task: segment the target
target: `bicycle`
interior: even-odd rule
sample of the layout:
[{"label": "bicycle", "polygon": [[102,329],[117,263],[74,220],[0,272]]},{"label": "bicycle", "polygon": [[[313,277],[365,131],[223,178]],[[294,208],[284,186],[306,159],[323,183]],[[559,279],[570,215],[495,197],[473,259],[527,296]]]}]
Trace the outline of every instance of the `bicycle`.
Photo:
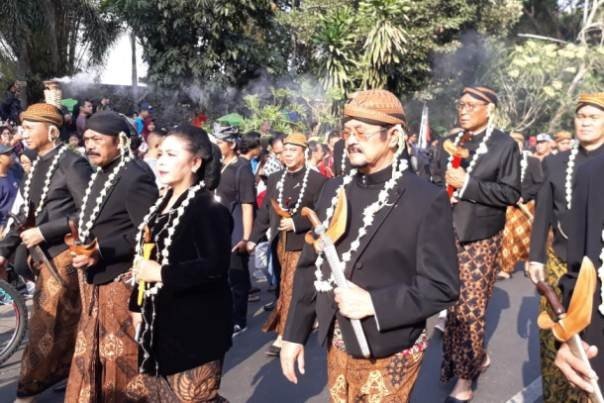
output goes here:
[{"label": "bicycle", "polygon": [[[19,348],[26,334],[28,318],[28,314],[26,304],[24,298],[14,285],[4,280],[0,280],[0,365],[7,361]],[[17,274],[9,271],[9,279]]]}]

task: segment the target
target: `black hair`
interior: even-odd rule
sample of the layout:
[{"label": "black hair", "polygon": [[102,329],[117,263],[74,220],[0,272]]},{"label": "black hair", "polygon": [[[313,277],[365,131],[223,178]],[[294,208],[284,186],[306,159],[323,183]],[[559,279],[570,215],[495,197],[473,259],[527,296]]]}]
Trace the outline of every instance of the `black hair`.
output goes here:
[{"label": "black hair", "polygon": [[283,142],[285,138],[286,137],[284,133],[276,132],[272,137],[270,141],[270,146],[273,146],[276,142],[280,141]]},{"label": "black hair", "polygon": [[252,131],[243,135],[240,140],[238,148],[240,153],[245,154],[254,149],[260,147],[260,140],[261,136],[259,132]]},{"label": "black hair", "polygon": [[187,144],[187,149],[192,153],[200,157],[203,161],[202,166],[197,173],[196,178],[197,182],[204,180],[207,188],[211,190],[215,189],[218,185],[220,178],[220,149],[211,143],[207,134],[204,130],[190,124],[183,124],[172,129],[168,132],[167,136],[175,136],[184,140]]},{"label": "black hair", "polygon": [[312,140],[308,142],[308,148],[310,151],[311,152],[316,152],[318,147],[322,146],[321,145],[318,141],[314,140]]},{"label": "black hair", "polygon": [[328,135],[328,141],[332,139],[333,138],[341,138],[341,136],[340,132],[336,131],[337,130],[332,130]]}]

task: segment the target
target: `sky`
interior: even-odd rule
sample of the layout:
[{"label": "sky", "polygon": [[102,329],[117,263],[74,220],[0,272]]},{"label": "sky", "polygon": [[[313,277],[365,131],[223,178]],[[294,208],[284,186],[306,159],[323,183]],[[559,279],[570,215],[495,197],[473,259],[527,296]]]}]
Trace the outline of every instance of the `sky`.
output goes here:
[{"label": "sky", "polygon": [[[131,55],[130,42],[128,34],[124,32],[118,39],[111,50],[109,51],[105,65],[100,70],[101,83],[106,84],[131,85]],[[142,48],[137,41],[137,74],[139,78],[146,76],[147,68],[147,64],[142,59]]]}]

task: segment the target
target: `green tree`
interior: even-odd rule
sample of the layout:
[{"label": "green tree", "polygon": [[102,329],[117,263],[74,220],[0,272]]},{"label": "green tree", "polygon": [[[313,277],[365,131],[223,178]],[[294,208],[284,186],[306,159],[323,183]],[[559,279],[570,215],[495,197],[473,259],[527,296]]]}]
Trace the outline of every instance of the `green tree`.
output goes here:
[{"label": "green tree", "polygon": [[201,85],[209,83],[241,87],[264,72],[270,75],[282,74],[286,64],[287,42],[282,43],[282,34],[274,23],[273,15],[276,6],[268,0],[240,0],[226,1],[198,0],[106,0],[114,13],[125,20],[142,43],[144,50],[144,59],[149,63],[148,82],[161,87],[178,89],[196,83]]},{"label": "green tree", "polygon": [[105,13],[100,0],[93,1],[85,0],[1,0],[0,5],[0,61],[12,66],[8,69],[16,74],[15,78],[26,80],[31,83],[39,82],[44,79],[74,74],[93,65],[101,63],[106,52],[114,42],[120,30],[120,23],[109,14]]}]

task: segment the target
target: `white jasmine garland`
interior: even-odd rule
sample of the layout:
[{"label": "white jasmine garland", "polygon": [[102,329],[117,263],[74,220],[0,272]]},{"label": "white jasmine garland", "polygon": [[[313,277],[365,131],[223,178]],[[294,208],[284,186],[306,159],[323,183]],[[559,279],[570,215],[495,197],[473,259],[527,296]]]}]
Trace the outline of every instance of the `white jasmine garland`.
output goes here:
[{"label": "white jasmine garland", "polygon": [[[598,276],[600,280],[601,286],[600,291],[601,303],[598,308],[600,314],[604,315],[604,245],[600,254],[600,259],[603,263],[602,264],[598,270]],[[604,229],[602,232],[602,241],[604,244]]]},{"label": "white jasmine garland", "polygon": [[[481,155],[486,154],[488,151],[487,143],[493,133],[494,127],[488,124],[485,135],[483,139],[477,149],[475,153],[474,153],[466,170],[466,174],[470,175],[475,167]],[[458,133],[458,134],[454,141],[454,145],[457,147],[464,133],[463,131]],[[447,167],[450,168],[452,167],[453,155],[450,155],[448,159],[448,163]]]},{"label": "white jasmine garland", "polygon": [[341,168],[341,175],[344,176],[346,171],[346,157],[347,159],[346,150],[346,146],[344,146],[342,151]]},{"label": "white jasmine garland", "polygon": [[116,179],[126,165],[132,158],[129,152],[124,148],[122,148],[121,159],[118,165],[113,170],[105,182],[103,187],[97,198],[96,197],[95,205],[87,221],[84,221],[84,216],[89,197],[94,183],[102,168],[97,168],[90,180],[86,191],[83,200],[79,217],[78,226],[79,241],[85,243],[95,222],[99,215],[103,204],[111,188],[114,184]]},{"label": "white jasmine garland", "polygon": [[[185,212],[191,201],[199,191],[205,187],[205,182],[203,181],[191,187],[187,191],[187,197],[176,210],[176,217],[169,223],[170,225],[167,231],[167,236],[164,242],[164,246],[158,255],[160,265],[163,267],[169,266],[170,248],[172,244],[172,240],[178,226]],[[143,238],[144,230],[149,224],[151,217],[156,214],[160,206],[166,198],[168,194],[167,193],[157,201],[150,209],[139,226],[135,242],[135,261],[143,258]],[[156,294],[163,284],[157,283],[154,287],[145,291],[145,295]]]},{"label": "white jasmine garland", "polygon": [[[161,267],[163,268],[169,266],[170,251],[170,247],[172,243],[172,239],[181,220],[185,212],[191,201],[199,191],[205,188],[205,182],[201,181],[200,183],[191,187],[187,191],[187,195],[179,207],[176,208],[176,215],[174,219],[168,218],[169,227],[167,231],[167,236],[164,242],[164,246],[161,251],[157,251]],[[160,281],[152,287],[146,290],[144,294],[145,298],[151,298],[152,312],[151,323],[148,322],[144,313],[145,304],[143,304],[143,329],[137,341],[143,350],[143,359],[138,370],[142,372],[146,361],[150,358],[150,354],[145,348],[143,341],[146,334],[150,332],[151,338],[150,345],[153,345],[153,332],[156,315],[155,298],[159,292],[163,285]],[[151,219],[157,212],[159,208],[169,194],[167,193],[158,200],[150,209],[139,226],[136,238],[135,253],[135,267],[138,260],[143,259],[143,236],[145,228],[149,225]],[[158,365],[156,361],[156,374],[158,370]],[[134,277],[132,281],[137,281]]]},{"label": "white jasmine garland", "polygon": [[[398,148],[395,154],[392,166],[392,176],[386,183],[380,192],[376,201],[368,206],[363,211],[363,225],[359,230],[354,240],[352,241],[348,250],[342,254],[341,259],[344,268],[351,259],[353,252],[358,250],[362,238],[367,234],[369,227],[373,224],[375,215],[384,207],[388,204],[390,192],[396,185],[403,174],[408,168],[408,164],[407,160],[401,160],[400,157],[404,148],[403,139],[400,135]],[[324,260],[320,254],[315,263],[316,269],[314,287],[319,292],[327,292],[333,289],[335,282],[333,274],[325,281],[321,269]],[[346,186],[352,181],[357,172],[357,169],[352,169],[350,173],[343,178],[343,182],[337,190],[331,201],[330,207],[326,211],[326,217],[322,224],[325,228],[328,226],[334,213],[337,202],[339,191],[346,191]]]},{"label": "white jasmine garland", "polygon": [[569,157],[566,170],[565,185],[565,196],[567,209],[571,211],[572,203],[572,191],[573,175],[575,164],[575,160],[577,155],[579,151],[579,141],[574,141]]},{"label": "white jasmine garland", "polygon": [[286,208],[283,203],[283,192],[285,179],[288,172],[287,168],[285,168],[281,178],[277,184],[278,194],[278,203],[280,207],[284,210],[289,211],[290,215],[294,215],[298,210],[302,202],[305,191],[307,186],[308,178],[310,171],[307,166],[303,168],[306,170],[304,175],[301,189],[299,193],[297,201],[294,207],[291,209]]},{"label": "white jasmine garland", "polygon": [[524,151],[522,152],[523,156],[521,160],[521,168],[520,183],[521,185],[524,181],[525,176],[528,165],[528,151]]},{"label": "white jasmine garland", "polygon": [[[51,182],[53,176],[58,166],[59,160],[67,149],[68,147],[62,146],[54,158],[47,172],[39,202],[35,211],[35,217],[37,217],[41,212],[44,206]],[[30,204],[30,188],[32,179],[37,166],[40,160],[39,156],[34,162],[24,185],[23,197],[24,201],[24,216],[27,218],[29,214]]]}]

